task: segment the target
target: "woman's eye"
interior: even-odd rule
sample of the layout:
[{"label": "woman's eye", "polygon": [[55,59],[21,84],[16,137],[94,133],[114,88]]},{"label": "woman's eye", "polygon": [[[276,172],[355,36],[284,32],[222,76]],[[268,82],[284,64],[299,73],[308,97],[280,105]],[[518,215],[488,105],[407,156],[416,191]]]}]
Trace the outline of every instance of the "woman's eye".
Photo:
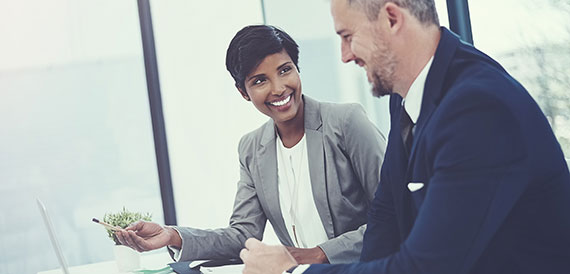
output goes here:
[{"label": "woman's eye", "polygon": [[258,85],[264,82],[265,80],[266,79],[262,79],[258,78],[259,79],[255,79],[252,84],[254,85]]},{"label": "woman's eye", "polygon": [[292,68],[288,66],[283,68],[282,69],[280,72],[280,74],[284,74],[290,71],[291,69]]}]

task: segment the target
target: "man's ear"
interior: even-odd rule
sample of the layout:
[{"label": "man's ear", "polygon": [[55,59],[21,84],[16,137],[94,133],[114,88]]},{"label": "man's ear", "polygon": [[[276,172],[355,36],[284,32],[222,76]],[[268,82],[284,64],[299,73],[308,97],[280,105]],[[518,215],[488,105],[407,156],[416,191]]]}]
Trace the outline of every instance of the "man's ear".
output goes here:
[{"label": "man's ear", "polygon": [[237,85],[235,85],[242,97],[247,101],[251,101],[251,100],[247,93],[241,88],[236,84]]},{"label": "man's ear", "polygon": [[388,20],[389,24],[389,29],[393,32],[394,32],[400,29],[404,19],[403,12],[402,8],[394,3],[392,2],[387,2],[381,10],[381,14],[383,12]]}]

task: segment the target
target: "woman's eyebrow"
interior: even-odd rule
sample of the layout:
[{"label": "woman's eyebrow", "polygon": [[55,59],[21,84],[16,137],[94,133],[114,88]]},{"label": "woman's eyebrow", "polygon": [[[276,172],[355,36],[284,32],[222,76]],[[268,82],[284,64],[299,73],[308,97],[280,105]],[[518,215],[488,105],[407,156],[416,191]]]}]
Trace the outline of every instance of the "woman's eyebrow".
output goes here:
[{"label": "woman's eyebrow", "polygon": [[265,76],[265,74],[261,73],[263,74],[260,74],[254,75],[248,78],[247,81],[248,82],[253,79],[258,77]]},{"label": "woman's eyebrow", "polygon": [[279,70],[283,67],[292,63],[291,61],[288,61],[284,63],[278,67],[277,66],[277,70]]}]

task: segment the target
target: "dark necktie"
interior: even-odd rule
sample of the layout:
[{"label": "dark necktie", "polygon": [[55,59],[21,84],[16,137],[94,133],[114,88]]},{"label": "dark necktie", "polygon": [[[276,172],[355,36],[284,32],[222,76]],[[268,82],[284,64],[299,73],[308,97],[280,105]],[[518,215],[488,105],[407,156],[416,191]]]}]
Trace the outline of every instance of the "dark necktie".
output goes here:
[{"label": "dark necktie", "polygon": [[414,124],[411,119],[402,104],[401,111],[401,117],[400,121],[401,125],[401,132],[402,138],[406,153],[409,157],[412,148],[413,140],[412,131]]}]

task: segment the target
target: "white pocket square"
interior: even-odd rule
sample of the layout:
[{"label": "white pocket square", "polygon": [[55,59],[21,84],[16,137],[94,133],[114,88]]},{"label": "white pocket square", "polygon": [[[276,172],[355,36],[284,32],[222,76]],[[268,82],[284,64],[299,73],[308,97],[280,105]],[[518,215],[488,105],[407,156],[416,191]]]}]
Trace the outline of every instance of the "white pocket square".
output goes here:
[{"label": "white pocket square", "polygon": [[423,188],[424,187],[424,183],[418,182],[409,182],[407,186],[410,191],[410,192],[414,192],[419,190]]}]

